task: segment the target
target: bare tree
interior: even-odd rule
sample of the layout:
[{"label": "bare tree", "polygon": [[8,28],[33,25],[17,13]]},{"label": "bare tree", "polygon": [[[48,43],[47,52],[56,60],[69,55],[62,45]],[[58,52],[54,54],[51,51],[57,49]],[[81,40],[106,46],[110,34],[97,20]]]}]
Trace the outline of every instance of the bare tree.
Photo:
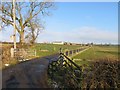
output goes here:
[{"label": "bare tree", "polygon": [[29,26],[27,27],[29,27],[27,31],[27,34],[25,38],[26,39],[28,43],[34,44],[36,40],[39,35],[41,30],[44,30],[44,26],[43,25],[38,18],[33,19],[35,20],[29,21]]},{"label": "bare tree", "polygon": [[[54,3],[52,2],[48,2],[42,1],[44,2],[17,2],[15,3],[16,15],[16,25],[15,25],[17,32],[18,30],[20,41],[18,42],[23,43],[25,43],[25,32],[27,32],[29,25],[33,25],[31,27],[32,31],[37,31],[34,29],[35,25],[39,26],[34,22],[33,22],[34,20],[33,19],[39,16],[40,17],[42,15],[49,15],[49,12],[52,7],[53,9]],[[2,8],[0,9],[2,12],[2,16],[0,16],[0,17],[2,20],[3,21],[3,25],[1,26],[5,26],[12,25],[13,27],[13,13],[12,9],[13,7],[12,2],[3,2],[2,4]],[[38,37],[33,38],[35,39]]]}]

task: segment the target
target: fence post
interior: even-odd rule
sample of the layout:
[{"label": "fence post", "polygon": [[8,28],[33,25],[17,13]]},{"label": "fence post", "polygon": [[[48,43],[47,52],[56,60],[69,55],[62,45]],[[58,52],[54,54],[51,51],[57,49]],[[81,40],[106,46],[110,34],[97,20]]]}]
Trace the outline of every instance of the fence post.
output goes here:
[{"label": "fence post", "polygon": [[67,51],[67,56],[69,56],[69,51]]},{"label": "fence post", "polygon": [[14,55],[14,48],[11,48],[11,56],[13,59]]},{"label": "fence post", "polygon": [[60,53],[62,53],[62,48],[60,48]]},{"label": "fence post", "polygon": [[71,57],[73,54],[73,49],[72,52]]},{"label": "fence post", "polygon": [[35,57],[36,55],[36,49],[35,51]]}]

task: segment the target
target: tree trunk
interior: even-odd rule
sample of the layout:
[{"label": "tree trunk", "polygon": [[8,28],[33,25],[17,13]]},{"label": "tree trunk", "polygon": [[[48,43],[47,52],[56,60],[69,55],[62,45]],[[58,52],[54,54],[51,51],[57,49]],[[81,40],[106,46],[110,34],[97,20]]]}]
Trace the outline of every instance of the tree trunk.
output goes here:
[{"label": "tree trunk", "polygon": [[25,43],[24,32],[25,31],[21,31],[20,34],[20,44],[24,44]]}]

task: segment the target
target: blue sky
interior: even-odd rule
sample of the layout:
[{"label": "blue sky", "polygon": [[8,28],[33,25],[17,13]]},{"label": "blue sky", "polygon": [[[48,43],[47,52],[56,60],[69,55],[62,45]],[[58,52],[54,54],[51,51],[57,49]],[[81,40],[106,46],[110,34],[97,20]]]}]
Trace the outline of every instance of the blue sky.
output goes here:
[{"label": "blue sky", "polygon": [[82,43],[92,42],[97,43],[116,43],[118,42],[117,37],[118,39],[118,3],[108,2],[104,3],[106,2],[101,3],[99,2],[93,3],[95,2],[84,2],[86,3],[80,2],[73,3],[67,2],[68,3],[62,2],[58,3],[56,3],[57,9],[58,10],[52,11],[53,15],[45,19],[47,21],[46,24],[46,31],[45,31],[38,37],[41,38],[37,40],[40,42],[45,41],[61,41],[66,41]]},{"label": "blue sky", "polygon": [[[47,17],[43,17],[43,19],[46,23],[45,22],[45,27],[46,27],[44,31],[42,31],[37,40],[37,42],[45,42],[60,41],[64,41],[80,43],[86,43],[90,42],[99,43],[118,43],[118,3],[116,2],[95,2],[97,3],[93,2],[57,2],[55,3],[57,9],[51,11],[52,15]],[[3,39],[1,40],[9,40],[8,36],[9,36],[11,32],[10,30],[6,32],[3,32]]]}]

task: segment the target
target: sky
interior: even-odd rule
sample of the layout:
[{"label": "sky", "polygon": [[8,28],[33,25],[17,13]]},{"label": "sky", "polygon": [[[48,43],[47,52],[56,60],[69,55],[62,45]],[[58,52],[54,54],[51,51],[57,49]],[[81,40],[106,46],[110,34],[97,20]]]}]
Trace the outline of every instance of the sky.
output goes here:
[{"label": "sky", "polygon": [[82,3],[84,2],[69,3],[71,2],[64,3],[66,2],[56,3],[57,8],[58,9],[54,11],[52,16],[47,18],[46,19],[46,30],[40,35],[38,40],[39,42],[46,41],[65,41],[72,42],[85,43],[89,42],[100,43],[117,43],[118,41],[118,4],[113,2],[112,3],[108,2],[99,3],[91,2],[87,3],[89,2]]},{"label": "sky", "polygon": [[[39,36],[37,40],[37,42],[45,42],[60,41],[64,41],[78,43],[91,43],[89,42],[98,43],[111,43],[115,44],[118,43],[118,3],[116,2],[55,2],[56,8],[57,9],[50,11],[52,14],[51,16],[47,16],[42,18],[45,23],[45,30],[42,31]],[[9,38],[12,32],[11,31],[13,30],[7,30],[3,32],[2,33],[2,37],[0,34],[0,41],[10,41],[10,38]],[[18,41],[18,38],[17,39]]]}]

